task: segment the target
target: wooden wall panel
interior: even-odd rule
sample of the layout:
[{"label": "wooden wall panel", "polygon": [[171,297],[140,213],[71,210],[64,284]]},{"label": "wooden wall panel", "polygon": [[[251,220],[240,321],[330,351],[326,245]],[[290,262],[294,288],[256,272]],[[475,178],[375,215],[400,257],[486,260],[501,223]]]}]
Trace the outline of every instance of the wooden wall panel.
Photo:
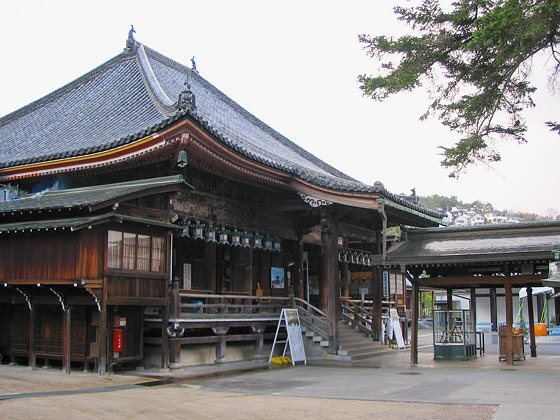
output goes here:
[{"label": "wooden wall panel", "polygon": [[79,277],[77,272],[79,251],[79,235],[75,232],[60,232],[35,233],[11,235],[6,235],[0,238],[0,260],[2,264],[0,268],[0,279],[75,279]]},{"label": "wooden wall panel", "polygon": [[79,278],[90,279],[99,279],[103,277],[105,238],[105,230],[101,227],[90,230],[86,230],[80,231],[80,249],[78,274]]}]

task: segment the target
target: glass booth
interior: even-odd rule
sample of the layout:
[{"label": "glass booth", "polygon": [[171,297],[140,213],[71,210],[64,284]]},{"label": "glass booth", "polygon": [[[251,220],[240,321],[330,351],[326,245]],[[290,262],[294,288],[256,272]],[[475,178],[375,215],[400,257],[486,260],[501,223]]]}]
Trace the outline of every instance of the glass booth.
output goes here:
[{"label": "glass booth", "polygon": [[446,311],[434,311],[433,333],[434,351],[434,359],[446,360],[455,359],[460,359],[467,360],[472,357],[476,357],[476,329],[473,310],[454,310]]}]

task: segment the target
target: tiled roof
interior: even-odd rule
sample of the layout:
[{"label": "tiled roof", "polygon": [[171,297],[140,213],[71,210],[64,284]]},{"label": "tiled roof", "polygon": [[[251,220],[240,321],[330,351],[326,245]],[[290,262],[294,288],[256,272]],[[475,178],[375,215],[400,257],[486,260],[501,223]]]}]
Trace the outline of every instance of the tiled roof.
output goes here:
[{"label": "tiled roof", "polygon": [[59,191],[50,191],[38,193],[19,199],[0,202],[0,215],[13,212],[29,212],[37,210],[48,210],[77,208],[92,207],[103,205],[108,206],[134,195],[156,191],[162,191],[162,188],[169,186],[187,185],[181,176],[169,176],[167,177],[157,178],[94,186],[68,189]]},{"label": "tiled roof", "polygon": [[435,262],[458,262],[471,259],[479,261],[483,260],[490,261],[497,258],[507,260],[507,256],[516,256],[524,255],[528,256],[553,257],[552,250],[560,250],[560,222],[538,222],[518,224],[508,224],[445,228],[408,229],[405,240],[395,245],[387,251],[387,261],[405,261],[415,264]]},{"label": "tiled roof", "polygon": [[[441,218],[442,214],[423,208],[381,188],[364,184],[337,170],[298,146],[271,128],[233,101],[194,71],[138,43],[135,51],[122,53],[78,79],[31,104],[0,119],[0,169],[26,164],[82,155],[109,149],[128,143],[156,132],[183,118],[190,118],[234,151],[251,159],[295,176],[316,185],[334,190],[379,193],[388,199],[432,217]],[[196,110],[175,111],[174,106],[188,76],[196,101]]]},{"label": "tiled roof", "polygon": [[148,226],[163,228],[169,230],[178,230],[183,229],[181,226],[156,220],[139,218],[115,213],[107,213],[101,215],[51,220],[25,221],[0,224],[0,233],[5,233],[27,231],[34,231],[63,229],[78,230],[93,225],[102,223],[127,221],[126,222]]}]

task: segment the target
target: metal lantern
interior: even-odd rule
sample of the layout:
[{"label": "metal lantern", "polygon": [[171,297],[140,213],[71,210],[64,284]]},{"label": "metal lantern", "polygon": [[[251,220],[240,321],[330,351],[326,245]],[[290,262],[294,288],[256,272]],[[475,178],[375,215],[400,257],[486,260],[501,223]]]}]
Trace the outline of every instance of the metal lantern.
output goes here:
[{"label": "metal lantern", "polygon": [[262,249],[262,237],[260,234],[256,233],[255,232],[253,246],[256,249]]},{"label": "metal lantern", "polygon": [[206,230],[206,238],[205,238],[207,242],[217,242],[216,239],[216,231],[212,224],[209,224],[208,228]]},{"label": "metal lantern", "polygon": [[369,267],[371,267],[372,266],[371,255],[367,254],[366,253],[365,264]]},{"label": "metal lantern", "polygon": [[218,235],[219,241],[217,242],[221,245],[229,245],[228,236],[229,235],[228,230],[223,227],[219,230]]},{"label": "metal lantern", "polygon": [[264,240],[264,249],[267,251],[272,251],[273,249],[273,241],[271,237],[270,236],[266,236]]},{"label": "metal lantern", "polygon": [[234,246],[241,246],[241,234],[235,229],[231,237],[231,245]]},{"label": "metal lantern", "polygon": [[338,253],[338,261],[340,262],[344,262],[345,257],[343,249],[342,251],[341,249]]},{"label": "metal lantern", "polygon": [[365,254],[363,253],[359,253],[358,256],[358,264],[363,265],[364,265],[364,260]]},{"label": "metal lantern", "polygon": [[193,234],[194,239],[199,239],[204,240],[204,227],[205,225],[197,221],[194,227],[194,236]]},{"label": "metal lantern", "polygon": [[245,231],[241,237],[241,245],[245,248],[250,248],[251,246],[250,239],[251,239],[250,235],[246,232]]},{"label": "metal lantern", "polygon": [[275,238],[273,242],[273,251],[277,252],[281,252],[281,240],[279,238]]},{"label": "metal lantern", "polygon": [[351,263],[356,264],[358,263],[358,254],[357,252],[353,252],[351,256]]},{"label": "metal lantern", "polygon": [[189,231],[191,223],[189,220],[183,219],[182,223],[181,224],[183,228],[183,229],[180,236],[183,237],[190,238],[190,235]]}]

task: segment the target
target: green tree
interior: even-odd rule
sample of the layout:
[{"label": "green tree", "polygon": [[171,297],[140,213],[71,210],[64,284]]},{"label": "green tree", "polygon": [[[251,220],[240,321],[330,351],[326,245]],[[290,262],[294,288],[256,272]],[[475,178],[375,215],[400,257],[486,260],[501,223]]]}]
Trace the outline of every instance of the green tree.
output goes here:
[{"label": "green tree", "polygon": [[[531,60],[539,52],[548,53],[554,66],[550,71],[551,80],[555,80],[560,70],[560,55],[556,50],[560,41],[560,0],[458,0],[452,3],[449,11],[444,11],[439,0],[423,0],[418,7],[395,7],[395,12],[400,20],[409,23],[417,35],[406,35],[396,39],[386,36],[359,35],[360,39],[369,55],[382,61],[379,76],[359,75],[363,94],[380,101],[395,93],[413,90],[429,80],[436,88],[435,97],[422,119],[434,113],[443,124],[461,135],[460,140],[452,147],[439,146],[443,149],[442,165],[452,171],[450,176],[456,176],[469,165],[477,161],[489,162],[501,160],[500,153],[491,146],[496,139],[510,139],[520,143],[525,142],[527,127],[521,114],[523,110],[535,106],[531,95],[537,89],[530,84]],[[552,130],[560,131],[560,123],[546,122]]]}]

